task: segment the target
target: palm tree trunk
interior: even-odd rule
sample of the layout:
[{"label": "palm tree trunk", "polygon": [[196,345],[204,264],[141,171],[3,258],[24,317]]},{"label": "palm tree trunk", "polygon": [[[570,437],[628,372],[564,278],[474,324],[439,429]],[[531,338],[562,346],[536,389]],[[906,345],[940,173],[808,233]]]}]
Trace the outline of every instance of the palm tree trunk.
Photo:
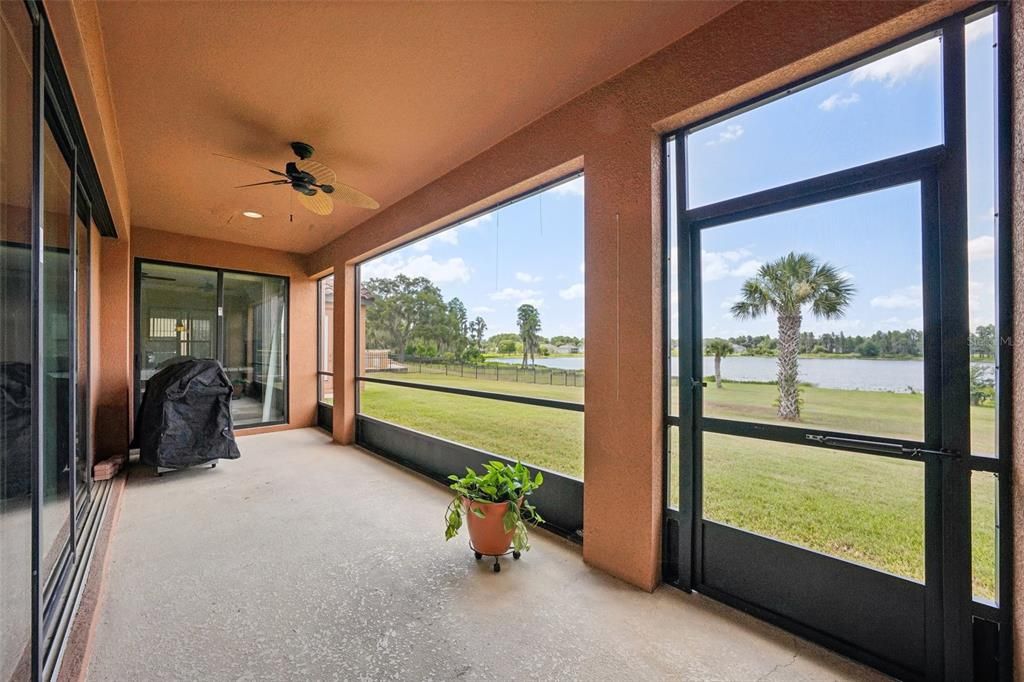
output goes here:
[{"label": "palm tree trunk", "polygon": [[722,388],[721,371],[721,361],[722,357],[721,354],[716,353],[714,357],[715,374],[716,388],[720,389]]},{"label": "palm tree trunk", "polygon": [[778,414],[781,419],[789,421],[799,421],[800,415],[798,380],[798,357],[801,316],[797,315],[779,315],[778,320],[778,369],[777,380],[779,396]]}]

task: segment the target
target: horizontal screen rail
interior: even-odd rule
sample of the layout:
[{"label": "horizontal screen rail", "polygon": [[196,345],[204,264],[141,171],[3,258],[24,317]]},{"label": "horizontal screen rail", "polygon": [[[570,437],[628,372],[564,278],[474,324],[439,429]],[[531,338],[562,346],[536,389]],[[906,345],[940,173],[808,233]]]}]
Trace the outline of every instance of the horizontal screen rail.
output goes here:
[{"label": "horizontal screen rail", "polygon": [[452,394],[480,398],[572,411],[584,412],[584,404],[566,401],[484,391],[445,386],[363,376],[358,376],[355,380],[366,382]]},{"label": "horizontal screen rail", "polygon": [[858,434],[839,433],[762,423],[737,421],[728,419],[710,418],[702,418],[700,422],[702,431],[812,447],[832,449],[869,456],[877,456],[914,461],[923,461],[933,457],[954,458],[959,457],[954,453],[932,449],[922,442],[894,440],[877,441]]},{"label": "horizontal screen rail", "polygon": [[686,222],[702,229],[793,209],[917,181],[945,157],[945,149],[942,144],[905,154],[753,193],[686,210],[681,215]]}]

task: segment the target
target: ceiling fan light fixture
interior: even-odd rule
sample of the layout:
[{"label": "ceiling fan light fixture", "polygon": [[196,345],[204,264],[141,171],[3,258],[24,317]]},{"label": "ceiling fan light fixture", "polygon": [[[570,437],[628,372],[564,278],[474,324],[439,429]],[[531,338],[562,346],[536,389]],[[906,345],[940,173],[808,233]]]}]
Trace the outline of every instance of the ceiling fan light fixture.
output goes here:
[{"label": "ceiling fan light fixture", "polygon": [[264,217],[263,214],[256,211],[247,210],[242,212],[242,216],[252,219],[260,219]]}]

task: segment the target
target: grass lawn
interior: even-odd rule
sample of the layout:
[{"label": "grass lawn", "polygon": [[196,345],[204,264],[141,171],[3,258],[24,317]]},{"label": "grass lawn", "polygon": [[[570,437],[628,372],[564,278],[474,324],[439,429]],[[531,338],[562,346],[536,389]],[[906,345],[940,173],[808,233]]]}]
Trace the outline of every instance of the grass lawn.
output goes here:
[{"label": "grass lawn", "polygon": [[[706,434],[704,444],[704,517],[912,578],[924,580],[923,464],[716,434]],[[361,410],[364,414],[577,477],[583,477],[583,415],[579,413],[368,383],[361,392]],[[809,427],[920,440],[923,424],[923,396],[919,395],[806,387],[803,392],[803,423]],[[995,597],[995,479],[991,474],[975,473],[972,482],[973,552],[975,595],[991,599]],[[772,423],[774,419],[775,386],[726,382],[721,390],[710,381],[705,393],[705,415]],[[400,379],[579,402],[584,396],[581,388],[412,373],[394,377]],[[971,412],[973,448],[977,454],[994,451],[995,409],[975,406]],[[672,470],[678,470],[678,433],[673,428]],[[669,494],[675,505],[679,498],[672,477]]]},{"label": "grass lawn", "polygon": [[[491,452],[580,478],[583,474],[583,413],[370,383],[364,383],[360,397],[360,409],[363,414]],[[440,383],[496,392],[516,393],[515,383],[453,378],[429,374],[422,383]],[[565,400],[582,400],[582,389],[523,384],[518,384],[522,388],[530,387],[534,390],[523,394]],[[416,375],[402,375],[403,380],[421,381]]]}]

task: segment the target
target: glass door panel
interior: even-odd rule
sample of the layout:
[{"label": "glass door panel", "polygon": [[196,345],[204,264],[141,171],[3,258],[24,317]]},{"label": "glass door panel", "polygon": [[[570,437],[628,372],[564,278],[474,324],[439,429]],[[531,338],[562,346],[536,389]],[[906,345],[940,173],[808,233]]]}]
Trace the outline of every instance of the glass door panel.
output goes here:
[{"label": "glass door panel", "polygon": [[216,358],[218,279],[216,271],[152,263],[142,263],[140,271],[139,334],[139,357],[140,389],[137,396],[140,402],[148,379],[161,369],[184,358]]},{"label": "glass door panel", "polygon": [[224,314],[224,366],[233,385],[231,408],[235,425],[240,426],[285,421],[285,377],[287,345],[286,333],[287,315],[287,282],[284,278],[235,273],[223,273]]},{"label": "glass door panel", "polygon": [[11,680],[23,654],[30,647],[32,603],[32,428],[31,419],[33,399],[32,298],[33,289],[31,208],[33,171],[32,136],[32,25],[23,3],[0,2],[0,177],[0,680]]},{"label": "glass door panel", "polygon": [[43,359],[42,397],[43,401],[42,428],[43,432],[41,546],[41,576],[47,580],[66,551],[71,531],[70,521],[73,454],[70,442],[70,402],[72,369],[70,312],[70,247],[71,169],[54,136],[48,126],[44,126],[43,268],[42,319],[43,332],[41,342]]}]

